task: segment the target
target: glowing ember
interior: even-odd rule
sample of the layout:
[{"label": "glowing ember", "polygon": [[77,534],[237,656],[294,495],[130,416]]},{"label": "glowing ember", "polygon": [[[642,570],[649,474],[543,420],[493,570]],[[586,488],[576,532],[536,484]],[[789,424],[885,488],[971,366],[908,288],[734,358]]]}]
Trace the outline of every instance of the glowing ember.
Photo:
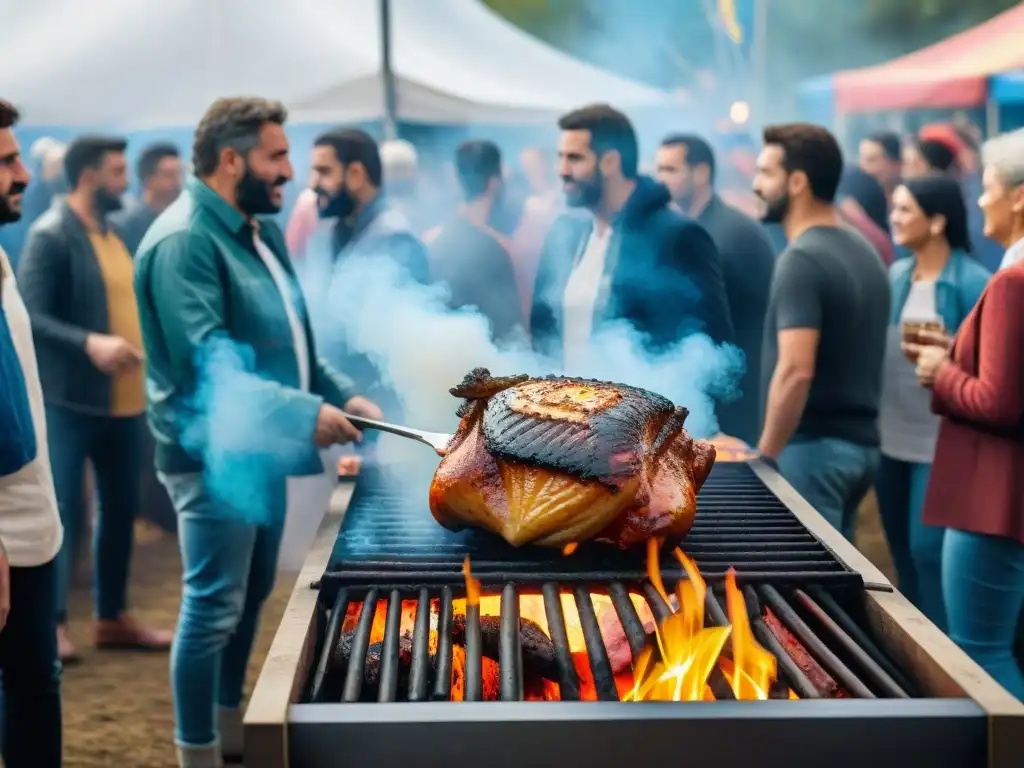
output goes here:
[{"label": "glowing ember", "polygon": [[744,462],[760,457],[759,452],[738,438],[720,434],[709,439],[716,449],[716,463]]},{"label": "glowing ember", "polygon": [[[687,576],[676,583],[674,593],[668,594],[661,577],[658,541],[649,544],[647,570],[650,581],[674,611],[658,628],[646,600],[637,593],[629,596],[645,629],[655,639],[634,658],[611,598],[604,594],[591,594],[601,636],[613,668],[620,698],[625,701],[710,701],[715,699],[708,681],[714,673],[725,679],[737,700],[777,699],[785,689],[776,688],[777,664],[775,657],[755,641],[743,596],[732,570],[726,576],[725,594],[730,626],[705,627],[706,585],[694,561],[677,548],[672,552]],[[581,700],[597,701],[597,694],[576,602],[572,594],[559,595],[570,654],[579,678]],[[481,583],[473,576],[468,556],[463,565],[467,598],[452,600],[454,622],[464,627],[468,611],[494,629],[493,619],[501,615],[501,595],[481,595]],[[544,598],[538,594],[519,594],[519,612],[524,629],[551,637]],[[374,605],[349,604],[341,631],[353,632],[364,607],[375,612],[369,640],[371,647],[383,640],[387,619],[387,600],[380,600]],[[523,692],[525,700],[559,700],[558,682],[528,669]],[[458,641],[453,646],[451,698],[458,702],[464,697],[466,653]],[[485,655],[481,662],[485,700],[498,695],[499,662]],[[400,635],[412,637],[418,602],[410,599],[402,603]],[[440,600],[431,600],[428,649],[431,655],[437,652]],[[798,698],[793,691],[787,692],[790,699]]]},{"label": "glowing ember", "polygon": [[579,546],[577,542],[570,542],[564,546],[562,552],[564,556],[568,556],[573,554],[577,550]]}]

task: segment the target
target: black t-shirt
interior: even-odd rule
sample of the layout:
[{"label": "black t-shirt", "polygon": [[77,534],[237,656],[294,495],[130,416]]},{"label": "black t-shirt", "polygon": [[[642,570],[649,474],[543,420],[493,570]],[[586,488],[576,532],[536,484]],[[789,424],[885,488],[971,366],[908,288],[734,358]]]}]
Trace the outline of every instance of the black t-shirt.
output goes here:
[{"label": "black t-shirt", "polygon": [[475,308],[490,322],[493,339],[506,342],[522,329],[523,319],[521,304],[517,290],[511,257],[502,244],[492,235],[461,217],[457,217],[445,224],[428,247],[432,281],[446,283],[450,292],[449,305],[451,309]]},{"label": "black t-shirt", "polygon": [[841,227],[814,227],[799,235],[779,257],[774,274],[764,336],[762,390],[765,399],[778,356],[777,332],[788,329],[807,328],[820,331],[815,371],[807,404],[793,439],[833,437],[868,446],[879,445],[877,422],[882,372],[890,307],[890,291],[885,267],[874,249],[858,234]]}]

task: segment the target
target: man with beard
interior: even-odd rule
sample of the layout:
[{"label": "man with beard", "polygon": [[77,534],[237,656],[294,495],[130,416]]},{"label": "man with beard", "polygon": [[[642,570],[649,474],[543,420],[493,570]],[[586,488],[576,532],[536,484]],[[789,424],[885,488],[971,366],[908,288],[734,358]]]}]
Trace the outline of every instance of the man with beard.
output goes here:
[{"label": "man with beard", "polygon": [[504,195],[501,154],[497,145],[488,141],[466,141],[457,148],[455,162],[458,177],[465,199],[454,218],[436,230],[429,242],[431,280],[445,284],[449,292],[448,306],[452,309],[474,308],[489,321],[492,337],[499,342],[509,340],[522,330],[523,322],[510,252],[512,243],[492,227],[491,220]]},{"label": "man with beard", "polygon": [[170,664],[179,764],[184,768],[219,766],[225,756],[239,757],[242,750],[241,692],[261,606],[272,589],[285,518],[288,478],[321,474],[324,468],[317,448],[361,438],[342,411],[379,419],[383,415],[373,403],[357,395],[350,382],[318,358],[302,294],[288,258],[283,234],[268,217],[282,209],[282,186],[293,177],[285,131],[286,110],[279,102],[256,98],[228,98],[215,101],[196,129],[193,153],[194,174],[179,199],[157,219],[140,245],[136,277],[148,369],[149,423],[157,443],[156,468],[178,512],[183,566],[183,593]]},{"label": "man with beard", "polygon": [[858,505],[872,484],[880,459],[877,421],[890,298],[889,282],[881,259],[863,237],[840,224],[834,201],[843,171],[843,158],[835,138],[824,128],[806,123],[766,127],[753,189],[765,204],[764,220],[782,223],[789,244],[776,263],[765,330],[762,379],[766,398],[765,422],[758,448],[764,455],[776,459],[784,476],[831,524],[851,539]]},{"label": "man with beard", "polygon": [[[0,671],[3,677],[2,755],[7,768],[58,768],[61,764],[61,707],[56,635],[56,562],[63,536],[48,455],[45,413],[29,318],[6,254],[0,249]],[[15,107],[0,99],[0,227],[20,220],[24,192],[30,179],[12,130],[19,116]]]},{"label": "man with beard", "polygon": [[173,143],[159,142],[148,146],[143,151],[137,163],[137,176],[142,188],[142,200],[136,205],[112,215],[111,219],[127,248],[134,256],[146,232],[156,219],[180,194],[182,185],[182,166],[178,149]]},{"label": "man with beard", "polygon": [[[325,132],[314,141],[311,184],[318,196],[319,213],[323,221],[307,243],[300,269],[301,282],[309,305],[313,327],[329,361],[352,378],[357,388],[371,396],[397,418],[400,412],[396,396],[383,385],[380,374],[368,357],[349,348],[341,332],[338,313],[346,311],[332,297],[335,269],[348,259],[368,259],[398,265],[401,279],[424,284],[430,279],[426,250],[406,215],[391,205],[381,191],[383,169],[378,146],[373,138],[362,130],[338,128]],[[389,309],[381,306],[382,318]]]},{"label": "man with beard", "polygon": [[66,535],[59,562],[58,599],[59,644],[62,661],[78,658],[66,630],[68,592],[73,559],[85,530],[87,516],[83,497],[84,471],[87,458],[94,467],[99,503],[92,560],[95,621],[92,640],[98,647],[169,649],[172,634],[142,627],[125,611],[135,517],[140,507],[145,396],[141,333],[134,290],[132,257],[117,233],[108,225],[107,216],[120,208],[120,198],[127,186],[126,141],[118,137],[83,136],[70,143],[65,156],[65,173],[71,190],[66,199],[43,215],[31,228],[19,269],[19,280],[32,323],[45,402],[54,480]]},{"label": "man with beard", "polygon": [[569,113],[560,119],[559,167],[568,206],[591,211],[593,218],[564,215],[553,225],[544,245],[534,291],[530,326],[535,349],[559,361],[568,373],[586,372],[593,357],[592,338],[603,324],[620,321],[630,324],[645,341],[649,352],[662,352],[689,334],[705,333],[715,342],[732,342],[733,332],[717,250],[705,228],[669,209],[669,195],[665,187],[638,173],[638,142],[629,118],[606,104],[596,104]]},{"label": "man with beard", "polygon": [[668,188],[674,203],[685,215],[695,218],[710,234],[720,254],[727,299],[738,345],[744,353],[747,368],[740,383],[740,397],[733,402],[721,405],[719,418],[721,430],[750,444],[756,443],[761,425],[760,380],[761,349],[770,283],[775,259],[774,248],[763,226],[739,210],[723,201],[715,191],[716,166],[714,153],[708,143],[696,135],[677,134],[665,138],[657,153],[658,179]]}]

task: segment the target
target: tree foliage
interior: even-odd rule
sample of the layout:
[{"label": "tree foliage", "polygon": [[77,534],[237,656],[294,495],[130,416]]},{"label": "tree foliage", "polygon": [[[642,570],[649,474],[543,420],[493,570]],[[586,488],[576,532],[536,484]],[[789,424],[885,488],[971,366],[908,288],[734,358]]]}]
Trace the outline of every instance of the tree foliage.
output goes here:
[{"label": "tree foliage", "polygon": [[[522,29],[573,54],[626,75],[666,87],[684,85],[694,70],[703,67],[715,68],[721,54],[706,13],[708,0],[481,0]],[[974,25],[1017,4],[1018,0],[761,0],[768,4],[767,69],[772,80],[787,81],[841,69],[867,65],[898,56]]]}]

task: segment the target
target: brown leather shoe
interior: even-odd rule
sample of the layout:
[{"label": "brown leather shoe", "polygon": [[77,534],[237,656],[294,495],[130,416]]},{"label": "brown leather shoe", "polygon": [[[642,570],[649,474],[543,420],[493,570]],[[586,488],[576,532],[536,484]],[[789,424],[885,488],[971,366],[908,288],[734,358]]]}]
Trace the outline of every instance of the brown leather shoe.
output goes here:
[{"label": "brown leather shoe", "polygon": [[81,661],[81,656],[75,647],[68,634],[66,625],[58,624],[56,633],[58,657],[61,662],[66,665],[73,664]]},{"label": "brown leather shoe", "polygon": [[173,638],[173,633],[169,631],[149,628],[140,624],[128,614],[122,614],[117,620],[96,620],[93,626],[93,640],[97,648],[108,649],[155,651],[165,651],[170,648]]}]

